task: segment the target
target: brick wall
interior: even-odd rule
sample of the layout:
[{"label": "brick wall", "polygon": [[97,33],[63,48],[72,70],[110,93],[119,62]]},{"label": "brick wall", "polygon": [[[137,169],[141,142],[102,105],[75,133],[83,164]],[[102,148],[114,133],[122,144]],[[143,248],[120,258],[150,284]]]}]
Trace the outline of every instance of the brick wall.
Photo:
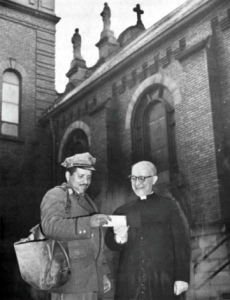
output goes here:
[{"label": "brick wall", "polygon": [[[11,3],[8,7],[7,3],[0,8],[0,38],[2,42],[0,52],[0,100],[2,96],[2,84],[3,74],[5,70],[10,69],[20,74],[21,82],[20,107],[20,134],[19,138],[13,138],[9,136],[0,135],[1,184],[0,188],[1,198],[1,216],[5,225],[4,240],[9,236],[12,238],[19,238],[23,234],[27,234],[28,230],[39,220],[39,206],[42,196],[50,184],[51,173],[45,169],[52,170],[49,166],[51,162],[51,157],[47,154],[50,139],[46,139],[45,131],[37,124],[38,118],[53,102],[56,94],[54,83],[55,76],[54,71],[55,29],[55,24],[58,19],[54,16],[42,19],[41,14],[37,17],[26,10],[23,12],[23,5],[18,9]],[[9,171],[7,183],[2,182],[2,169]],[[46,63],[48,59],[51,63]]]}]

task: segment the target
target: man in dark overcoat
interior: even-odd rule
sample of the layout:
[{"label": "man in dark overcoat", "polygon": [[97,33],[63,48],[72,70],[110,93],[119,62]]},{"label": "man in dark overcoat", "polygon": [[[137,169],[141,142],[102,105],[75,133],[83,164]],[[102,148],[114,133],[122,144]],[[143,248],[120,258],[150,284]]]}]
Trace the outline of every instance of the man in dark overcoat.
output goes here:
[{"label": "man in dark overcoat", "polygon": [[62,165],[67,169],[65,174],[67,182],[48,191],[44,197],[41,204],[41,222],[43,231],[46,237],[56,240],[63,241],[64,245],[67,249],[69,254],[71,275],[67,283],[51,293],[51,300],[96,300],[105,292],[109,291],[111,287],[110,281],[107,275],[109,272],[103,253],[103,239],[101,227],[110,219],[107,215],[99,214],[95,205],[85,192],[91,183],[92,173],[95,170],[94,165],[97,160],[88,153],[81,153],[65,159]]},{"label": "man in dark overcoat", "polygon": [[158,178],[156,168],[151,162],[146,161],[142,161],[133,165],[130,177],[132,188],[137,197],[134,201],[119,207],[114,213],[114,215],[125,215],[127,219],[127,226],[117,226],[113,228],[109,228],[106,233],[105,242],[109,249],[116,251],[120,251],[117,278],[116,293],[115,300],[172,300],[177,298],[181,294],[188,289],[190,269],[190,242],[188,228],[186,220],[177,202],[171,199],[162,197],[153,192],[152,186],[155,184]]}]

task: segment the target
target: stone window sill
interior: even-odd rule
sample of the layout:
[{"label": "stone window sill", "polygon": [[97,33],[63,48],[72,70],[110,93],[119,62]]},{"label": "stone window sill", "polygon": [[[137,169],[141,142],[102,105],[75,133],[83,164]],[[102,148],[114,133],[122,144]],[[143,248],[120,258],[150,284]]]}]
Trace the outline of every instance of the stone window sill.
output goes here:
[{"label": "stone window sill", "polygon": [[12,142],[21,143],[25,143],[25,140],[21,138],[12,136],[4,135],[0,134],[0,140],[10,141]]}]

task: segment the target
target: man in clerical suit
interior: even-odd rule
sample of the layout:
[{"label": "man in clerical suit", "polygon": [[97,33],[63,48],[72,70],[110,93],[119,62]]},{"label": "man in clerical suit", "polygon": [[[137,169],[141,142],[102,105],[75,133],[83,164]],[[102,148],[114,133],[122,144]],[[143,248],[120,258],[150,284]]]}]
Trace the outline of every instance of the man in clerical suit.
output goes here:
[{"label": "man in clerical suit", "polygon": [[109,228],[106,233],[105,242],[109,249],[116,251],[120,251],[117,275],[117,280],[115,300],[175,300],[180,295],[188,289],[190,269],[190,243],[188,227],[185,217],[178,203],[171,199],[160,196],[153,192],[152,188],[158,179],[156,168],[151,162],[146,161],[142,161],[133,165],[130,177],[132,188],[137,197],[131,202],[121,206],[114,212],[114,215],[125,215],[127,219],[127,226],[117,226],[113,228]]}]

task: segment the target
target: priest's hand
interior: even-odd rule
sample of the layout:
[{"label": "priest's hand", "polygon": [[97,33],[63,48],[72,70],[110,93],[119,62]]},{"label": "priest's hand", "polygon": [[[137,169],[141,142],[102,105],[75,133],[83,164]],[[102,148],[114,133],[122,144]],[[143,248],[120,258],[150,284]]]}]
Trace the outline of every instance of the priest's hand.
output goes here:
[{"label": "priest's hand", "polygon": [[103,279],[104,293],[108,292],[111,288],[111,282],[108,277],[107,275],[103,275]]},{"label": "priest's hand", "polygon": [[116,242],[122,244],[126,242],[127,242],[128,238],[128,232],[129,226],[125,226],[124,225],[120,226],[115,226],[114,228],[115,238]]},{"label": "priest's hand", "polygon": [[188,283],[183,281],[175,281],[174,286],[174,293],[175,295],[179,295],[183,292],[185,292],[188,288]]},{"label": "priest's hand", "polygon": [[92,216],[90,220],[90,226],[93,227],[98,227],[102,226],[109,223],[107,222],[112,220],[111,219],[108,215],[100,214],[96,214]]}]

